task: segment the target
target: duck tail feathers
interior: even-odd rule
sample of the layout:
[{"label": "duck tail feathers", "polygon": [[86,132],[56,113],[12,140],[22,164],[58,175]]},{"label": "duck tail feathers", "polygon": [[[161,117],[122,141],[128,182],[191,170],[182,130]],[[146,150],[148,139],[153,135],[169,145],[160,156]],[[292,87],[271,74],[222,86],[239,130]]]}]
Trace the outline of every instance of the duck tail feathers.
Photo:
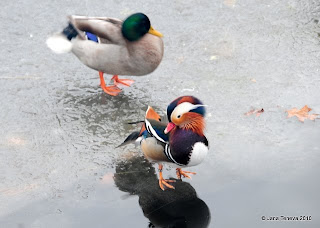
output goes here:
[{"label": "duck tail feathers", "polygon": [[77,36],[79,34],[78,33],[74,26],[70,23],[69,24],[66,28],[64,28],[62,32],[58,34],[56,34],[48,38],[46,41],[47,46],[54,52],[58,54],[70,52],[72,49],[72,44],[71,40]]},{"label": "duck tail feathers", "polygon": [[64,28],[64,30],[62,32],[63,35],[70,41],[78,35],[78,32],[74,26],[73,26],[70,22],[66,28]]},{"label": "duck tail feathers", "polygon": [[122,146],[126,145],[130,143],[133,143],[140,142],[142,138],[140,136],[140,132],[136,131],[136,132],[131,133],[124,141],[123,143],[116,147],[117,148],[121,147]]}]

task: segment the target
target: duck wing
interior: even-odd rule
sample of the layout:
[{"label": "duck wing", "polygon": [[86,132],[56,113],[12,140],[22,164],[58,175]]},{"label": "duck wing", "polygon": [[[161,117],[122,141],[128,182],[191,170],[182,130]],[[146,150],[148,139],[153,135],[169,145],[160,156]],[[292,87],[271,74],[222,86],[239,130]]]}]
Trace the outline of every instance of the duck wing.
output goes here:
[{"label": "duck wing", "polygon": [[152,119],[145,119],[145,125],[146,129],[150,135],[157,139],[159,141],[163,143],[168,143],[169,139],[169,138],[168,134],[165,134],[164,131],[166,127],[166,123],[163,123],[159,121]]},{"label": "duck wing", "polygon": [[140,132],[136,131],[131,133],[120,145],[115,148],[117,148],[134,142],[141,141],[142,137],[146,138],[149,137],[153,137],[159,141],[166,144],[166,142],[167,144],[169,139],[167,134],[164,134],[164,129],[166,128],[166,124],[153,119],[146,119],[144,124],[141,128]]},{"label": "duck wing", "polygon": [[69,16],[70,24],[71,22],[78,31],[87,32],[94,34],[100,38],[101,43],[109,44],[113,44],[124,45],[126,43],[121,31],[123,21],[115,18],[103,17],[91,17],[81,16],[71,15],[73,16]]},{"label": "duck wing", "polygon": [[168,141],[168,136],[164,134],[164,129],[166,128],[166,124],[161,122],[161,119],[159,114],[150,106],[149,105],[145,115],[145,120],[143,121],[138,121],[127,123],[130,124],[139,124],[143,123],[141,127],[140,131],[136,131],[131,133],[123,142],[123,143],[116,147],[117,148],[128,144],[134,142],[141,141],[142,138],[153,137],[162,142],[165,143]]}]

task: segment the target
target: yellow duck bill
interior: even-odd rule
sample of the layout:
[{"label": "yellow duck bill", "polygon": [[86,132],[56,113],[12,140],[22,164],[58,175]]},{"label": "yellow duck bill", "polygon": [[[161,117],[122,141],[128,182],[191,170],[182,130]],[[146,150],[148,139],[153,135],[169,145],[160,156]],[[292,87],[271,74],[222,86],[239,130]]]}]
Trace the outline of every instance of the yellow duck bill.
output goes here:
[{"label": "yellow duck bill", "polygon": [[151,25],[150,28],[148,32],[149,33],[156,36],[161,37],[163,37],[162,33],[161,33],[153,28]]}]

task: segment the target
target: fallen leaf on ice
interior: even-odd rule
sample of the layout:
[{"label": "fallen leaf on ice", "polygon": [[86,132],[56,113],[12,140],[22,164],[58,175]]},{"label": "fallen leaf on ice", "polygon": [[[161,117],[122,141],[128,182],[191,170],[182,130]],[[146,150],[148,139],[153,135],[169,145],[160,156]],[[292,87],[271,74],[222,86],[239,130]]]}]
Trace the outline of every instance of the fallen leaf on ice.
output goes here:
[{"label": "fallen leaf on ice", "polygon": [[179,56],[181,57],[177,57],[176,60],[179,64],[183,62],[184,62],[184,56]]},{"label": "fallen leaf on ice", "polygon": [[238,0],[224,0],[224,4],[230,7],[234,7],[237,1]]},{"label": "fallen leaf on ice", "polygon": [[309,114],[309,113],[312,109],[305,105],[304,107],[299,110],[296,108],[290,109],[292,110],[287,110],[288,114],[287,118],[291,118],[291,117],[295,116],[300,120],[298,121],[304,122],[305,119],[315,120],[319,114]]},{"label": "fallen leaf on ice", "polygon": [[8,144],[11,145],[24,145],[26,144],[26,140],[23,139],[18,137],[12,137],[8,139]]},{"label": "fallen leaf on ice", "polygon": [[38,188],[39,186],[36,184],[29,184],[22,187],[18,188],[6,188],[0,189],[0,193],[5,195],[6,196],[15,196],[32,191]]},{"label": "fallen leaf on ice", "polygon": [[113,173],[106,173],[101,179],[101,183],[104,184],[109,184],[113,183]]},{"label": "fallen leaf on ice", "polygon": [[245,113],[245,115],[250,116],[248,115],[256,114],[257,117],[261,115],[261,113],[265,112],[264,111],[263,107],[262,109],[255,109],[248,111],[250,112]]}]

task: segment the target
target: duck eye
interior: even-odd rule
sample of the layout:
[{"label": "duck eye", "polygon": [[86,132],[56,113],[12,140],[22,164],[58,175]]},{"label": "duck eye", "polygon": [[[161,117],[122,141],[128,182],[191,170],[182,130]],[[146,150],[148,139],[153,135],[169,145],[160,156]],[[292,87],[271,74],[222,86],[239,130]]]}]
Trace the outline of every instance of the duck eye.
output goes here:
[{"label": "duck eye", "polygon": [[177,118],[180,118],[181,116],[182,115],[178,115]]},{"label": "duck eye", "polygon": [[157,119],[161,122],[161,118]]}]

